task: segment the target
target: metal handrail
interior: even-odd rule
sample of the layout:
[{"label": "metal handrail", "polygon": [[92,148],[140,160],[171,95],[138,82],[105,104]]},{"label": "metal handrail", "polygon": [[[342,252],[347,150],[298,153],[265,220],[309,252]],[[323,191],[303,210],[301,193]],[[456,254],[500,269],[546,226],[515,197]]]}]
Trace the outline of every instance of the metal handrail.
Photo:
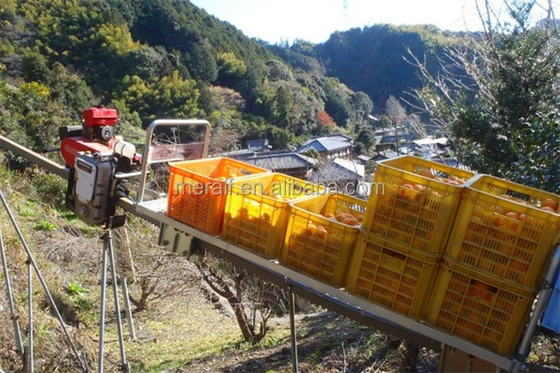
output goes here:
[{"label": "metal handrail", "polygon": [[[192,159],[192,153],[187,154],[183,151],[189,146],[200,148],[199,154],[194,154],[196,158],[203,158],[207,157],[209,139],[211,127],[208,121],[197,119],[156,119],[148,127],[146,131],[146,138],[144,152],[142,159],[142,168],[140,178],[140,183],[137,200],[138,203],[143,202],[148,170],[149,165],[164,162]],[[154,129],[163,126],[169,127],[178,126],[203,126],[205,129],[205,136],[203,142],[183,144],[159,145],[153,145]],[[154,158],[155,150],[159,148],[163,148],[169,150],[168,156],[159,154]],[[173,151],[175,147],[182,148],[179,152]],[[181,154],[182,150],[182,156],[178,157],[177,155]]]}]

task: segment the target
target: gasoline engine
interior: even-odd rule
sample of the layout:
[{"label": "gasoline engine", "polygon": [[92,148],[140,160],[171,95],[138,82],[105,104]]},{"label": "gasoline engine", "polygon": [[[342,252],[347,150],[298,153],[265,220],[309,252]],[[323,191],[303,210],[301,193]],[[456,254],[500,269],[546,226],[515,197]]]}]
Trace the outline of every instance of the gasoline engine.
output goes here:
[{"label": "gasoline engine", "polygon": [[142,158],[133,144],[124,141],[122,137],[114,135],[114,128],[119,120],[117,110],[103,107],[93,107],[83,111],[81,126],[66,126],[60,128],[61,152],[66,164],[70,171],[66,200],[69,207],[75,211],[76,215],[86,223],[94,225],[101,225],[106,224],[108,228],[114,228],[124,224],[124,216],[115,216],[117,200],[124,193],[128,193],[122,188],[121,183],[140,169]]}]

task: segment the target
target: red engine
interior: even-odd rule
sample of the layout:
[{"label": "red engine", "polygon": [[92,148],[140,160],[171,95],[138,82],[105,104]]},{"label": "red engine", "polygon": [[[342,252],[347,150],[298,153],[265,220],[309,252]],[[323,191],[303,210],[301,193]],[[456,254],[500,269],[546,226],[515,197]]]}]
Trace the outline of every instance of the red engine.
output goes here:
[{"label": "red engine", "polygon": [[117,158],[123,157],[128,159],[123,160],[119,160],[121,164],[129,163],[128,167],[125,165],[121,166],[125,172],[129,172],[128,168],[141,163],[141,156],[136,153],[134,145],[123,140],[122,138],[114,136],[114,127],[118,122],[118,114],[116,109],[112,109],[101,107],[94,107],[83,111],[82,118],[82,126],[77,126],[63,127],[60,129],[61,145],[61,152],[67,166],[73,169],[75,162],[75,158],[79,152],[101,153],[114,152]]},{"label": "red engine", "polygon": [[[141,155],[137,154],[135,146],[125,141],[119,136],[114,136],[114,127],[118,122],[118,110],[101,107],[94,107],[83,111],[82,126],[69,126],[60,128],[61,146],[61,153],[70,172],[67,194],[67,200],[69,207],[74,209],[77,215],[83,220],[91,224],[99,224],[106,223],[109,217],[114,216],[119,182],[126,178],[128,174],[138,169],[141,164]],[[116,178],[117,173],[122,175]]]}]

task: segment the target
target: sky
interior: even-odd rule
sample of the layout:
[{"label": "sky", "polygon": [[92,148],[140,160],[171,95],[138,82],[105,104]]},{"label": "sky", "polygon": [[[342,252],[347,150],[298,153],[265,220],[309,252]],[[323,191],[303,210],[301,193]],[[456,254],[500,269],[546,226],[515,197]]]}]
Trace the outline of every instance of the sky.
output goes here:
[{"label": "sky", "polygon": [[[380,24],[408,25],[413,24],[432,24],[443,30],[458,31],[480,31],[482,27],[476,8],[476,0],[189,0],[195,5],[223,21],[227,21],[240,30],[247,36],[258,38],[273,44],[287,42],[291,44],[295,40],[299,39],[316,43],[326,42],[332,32],[346,30],[357,27],[364,27]],[[504,12],[503,0],[491,0],[497,4],[493,7],[499,14]],[[538,0],[538,3],[546,3],[546,0]],[[560,4],[560,0],[552,3]]]}]

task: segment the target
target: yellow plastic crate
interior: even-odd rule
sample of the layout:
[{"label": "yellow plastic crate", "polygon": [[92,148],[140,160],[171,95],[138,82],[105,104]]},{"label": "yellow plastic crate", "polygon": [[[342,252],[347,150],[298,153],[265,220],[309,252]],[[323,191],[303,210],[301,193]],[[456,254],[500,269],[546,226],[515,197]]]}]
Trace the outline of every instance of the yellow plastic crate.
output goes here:
[{"label": "yellow plastic crate", "polygon": [[222,226],[224,210],[229,190],[229,184],[234,180],[239,180],[252,175],[268,173],[266,169],[258,167],[225,157],[219,157],[196,160],[192,160],[170,163],[170,174],[168,194],[168,206],[167,215],[174,219],[181,221],[195,228],[212,235],[219,235]]},{"label": "yellow plastic crate", "polygon": [[377,237],[362,230],[358,238],[353,259],[350,264],[349,275],[347,285],[348,292],[365,298],[379,305],[417,320],[421,316],[437,273],[440,257],[434,254],[424,253]]},{"label": "yellow plastic crate", "polygon": [[280,256],[289,215],[289,202],[310,197],[326,191],[321,187],[303,180],[277,173],[271,173],[240,180],[235,180],[231,185],[231,192],[228,197],[223,227],[220,237],[229,242],[269,258],[276,259]]},{"label": "yellow plastic crate", "polygon": [[284,244],[281,257],[281,263],[310,276],[336,286],[345,287],[348,265],[352,258],[355,244],[367,202],[365,200],[342,194],[323,194],[290,204],[290,212]]},{"label": "yellow plastic crate", "polygon": [[451,167],[435,162],[413,156],[402,156],[393,159],[378,162],[374,176],[374,182],[363,224],[363,228],[375,235],[405,246],[428,253],[442,254],[444,250],[460,200],[463,189],[463,183],[473,177],[474,173]]},{"label": "yellow plastic crate", "polygon": [[539,206],[542,200],[549,199],[560,203],[560,197],[556,195],[487,175],[479,175],[466,185],[461,204],[454,224],[445,255],[476,270],[483,271],[522,286],[533,288],[540,285],[547,264],[560,237],[560,214],[543,210]]},{"label": "yellow plastic crate", "polygon": [[493,276],[484,274],[449,260],[445,260],[441,266],[435,286],[429,303],[430,307],[426,309],[426,321],[433,326],[474,343],[482,347],[505,356],[512,356],[520,339],[530,313],[535,294],[530,289],[513,285]]}]

